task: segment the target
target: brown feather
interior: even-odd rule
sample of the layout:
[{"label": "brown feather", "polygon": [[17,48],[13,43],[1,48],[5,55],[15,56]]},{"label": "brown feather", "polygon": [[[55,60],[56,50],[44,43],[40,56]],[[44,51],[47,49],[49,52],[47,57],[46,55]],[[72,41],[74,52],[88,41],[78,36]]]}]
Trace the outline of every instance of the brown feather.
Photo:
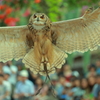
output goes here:
[{"label": "brown feather", "polygon": [[0,61],[1,61],[5,62],[13,59],[18,60],[24,57],[27,52],[28,52],[29,48],[29,47],[26,42],[26,35],[29,34],[30,34],[30,33],[27,26],[16,26],[12,27],[0,27]]},{"label": "brown feather", "polygon": [[57,22],[52,23],[52,27],[51,30],[53,31],[52,40],[56,42],[56,46],[62,50],[67,51],[65,52],[71,53],[75,51],[84,52],[90,49],[91,51],[97,49],[97,48],[100,44],[100,34],[99,36],[100,30],[100,8],[97,9],[93,11],[90,9],[87,11],[86,12],[82,17],[66,21],[67,20],[63,21]]}]

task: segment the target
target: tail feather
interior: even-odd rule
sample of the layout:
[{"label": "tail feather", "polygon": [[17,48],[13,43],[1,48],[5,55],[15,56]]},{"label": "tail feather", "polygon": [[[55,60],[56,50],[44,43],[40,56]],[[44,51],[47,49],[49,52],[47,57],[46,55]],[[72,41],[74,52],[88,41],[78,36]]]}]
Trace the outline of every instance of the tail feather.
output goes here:
[{"label": "tail feather", "polygon": [[[36,55],[34,49],[32,49],[28,52],[30,53],[27,53],[23,60],[23,63],[25,63],[25,65],[28,69],[29,67],[31,71],[35,74],[40,73],[38,74],[45,75],[46,75],[46,73],[43,66],[45,65],[42,63],[39,64],[36,60],[36,56],[35,58]],[[67,54],[66,53],[62,51],[58,48],[55,46],[53,46],[53,56],[52,54],[53,58],[53,61],[50,65],[49,61],[46,63],[48,74],[51,74],[55,72],[55,68],[60,68],[63,66],[61,65],[65,63],[65,59],[67,56]]]},{"label": "tail feather", "polygon": [[32,49],[28,52],[30,53],[27,53],[23,59],[23,61],[22,61],[28,69],[29,67],[31,71],[35,74],[37,74],[39,72],[39,68],[40,69],[38,64],[35,60],[34,49]]},{"label": "tail feather", "polygon": [[67,58],[67,54],[66,53],[62,51],[58,48],[55,46],[54,47],[54,54],[53,58],[54,56],[53,60],[54,58],[52,65],[50,66],[54,67],[55,66],[57,68],[61,68],[63,66],[61,65],[65,63],[65,58]]}]

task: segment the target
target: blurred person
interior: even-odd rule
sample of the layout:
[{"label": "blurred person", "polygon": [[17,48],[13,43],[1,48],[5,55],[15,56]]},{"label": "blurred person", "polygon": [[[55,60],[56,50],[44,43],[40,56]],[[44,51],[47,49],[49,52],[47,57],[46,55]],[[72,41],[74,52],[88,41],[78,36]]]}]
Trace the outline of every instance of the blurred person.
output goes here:
[{"label": "blurred person", "polygon": [[56,86],[56,91],[58,96],[60,96],[62,93],[64,89],[66,82],[66,78],[64,76],[60,76],[58,82],[58,84]]},{"label": "blurred person", "polygon": [[63,66],[63,75],[66,79],[67,83],[68,81],[69,83],[72,76],[72,71],[70,66],[66,64]]},{"label": "blurred person", "polygon": [[71,94],[73,98],[76,98],[73,100],[78,100],[78,98],[81,98],[83,94],[83,92],[81,88],[80,78],[79,80],[79,78],[75,78],[73,81],[73,86],[71,90]]},{"label": "blurred person", "polygon": [[7,87],[4,82],[4,78],[3,74],[0,74],[0,100],[10,100],[9,95],[10,95],[8,90]]},{"label": "blurred person", "polygon": [[95,85],[96,81],[96,77],[95,76],[92,76],[87,78],[88,79],[89,87],[90,92],[92,93],[94,85]]},{"label": "blurred person", "polygon": [[16,65],[18,69],[18,72],[22,71],[23,67],[23,64],[21,63],[17,63]]},{"label": "blurred person", "polygon": [[26,70],[28,71],[28,75],[29,75],[28,79],[33,82],[33,84],[37,85],[36,84],[35,81],[36,83],[36,81],[35,77],[34,77],[32,72],[31,72],[29,68]]},{"label": "blurred person", "polygon": [[[39,94],[33,98],[35,99],[33,100],[51,100],[52,98],[48,96],[48,93],[49,89],[48,85],[44,85],[40,93],[41,94]],[[54,99],[53,98],[53,100],[54,100]]]},{"label": "blurred person", "polygon": [[63,76],[63,68],[65,64],[63,64],[61,68],[56,68],[57,77],[58,76]]},{"label": "blurred person", "polygon": [[96,73],[99,74],[100,74],[100,59],[96,61],[96,68],[97,66]]},{"label": "blurred person", "polygon": [[51,78],[51,82],[53,85],[53,86],[55,89],[56,90],[58,82],[58,78],[59,77],[55,76]]},{"label": "blurred person", "polygon": [[58,82],[59,76],[58,77],[57,73],[52,74],[50,75],[51,83],[52,83],[54,88],[56,88],[56,86]]},{"label": "blurred person", "polygon": [[8,62],[4,63],[4,65],[2,69],[3,71],[3,73],[9,73],[11,75],[10,65],[9,67],[7,63]]},{"label": "blurred person", "polygon": [[28,72],[26,70],[22,70],[19,74],[21,76],[19,81],[17,83],[15,88],[15,92],[14,96],[15,100],[33,100],[33,97],[32,97],[35,92],[35,88],[33,83],[29,80],[28,79]]},{"label": "blurred person", "polygon": [[52,91],[54,91],[54,94],[58,96],[59,92],[58,91],[60,87],[60,85],[58,81],[58,77],[57,76],[51,77],[51,82],[53,85],[52,87],[49,83],[50,86],[49,91],[48,93],[50,97],[54,100],[55,100],[55,96],[54,98]]},{"label": "blurred person", "polygon": [[67,90],[66,95],[67,93],[67,100],[73,100],[72,95],[73,97],[72,86],[73,88],[72,79],[70,83],[66,83],[65,88]]},{"label": "blurred person", "polygon": [[[16,88],[18,86],[19,82],[21,82],[22,79],[21,79],[22,77],[19,75],[19,72],[17,76],[17,81],[13,93],[12,93],[12,99],[11,100],[19,100],[16,97],[18,96],[15,93]],[[15,98],[16,98],[16,99]]]},{"label": "blurred person", "polygon": [[88,69],[88,72],[87,77],[96,76],[96,66],[93,64],[91,64]]},{"label": "blurred person", "polygon": [[72,95],[71,94],[72,84],[70,83],[66,83],[63,91],[60,97],[60,100],[72,100],[72,96],[71,98]]},{"label": "blurred person", "polygon": [[75,86],[75,83],[76,77],[71,77],[70,83],[66,83],[66,85],[65,85],[67,90],[67,94],[69,99],[67,100],[73,100],[73,94],[74,94],[72,90]]},{"label": "blurred person", "polygon": [[86,78],[82,78],[81,81],[81,88],[83,92],[83,96],[82,97],[86,100],[93,100],[93,95],[89,88],[89,86],[88,79]]},{"label": "blurred person", "polygon": [[11,74],[9,80],[10,83],[15,86],[15,85],[17,81],[17,73],[18,69],[17,66],[13,65],[12,62],[13,61],[8,61],[7,64],[10,68],[11,72]]},{"label": "blurred person", "polygon": [[96,77],[96,83],[93,89],[94,100],[100,100],[100,75],[99,73]]},{"label": "blurred person", "polygon": [[36,92],[41,88],[43,87],[43,83],[42,79],[38,77],[36,80],[36,85],[35,90]]},{"label": "blurred person", "polygon": [[35,84],[36,86],[36,80],[39,76],[37,74],[31,73],[34,85]]},{"label": "blurred person", "polygon": [[60,94],[59,100],[69,100],[67,93],[67,91],[65,87],[64,90],[63,89],[61,96]]},{"label": "blurred person", "polygon": [[13,61],[7,61],[5,64],[4,68],[3,66],[3,71],[4,73],[8,73],[9,74],[9,78],[7,80],[10,82],[12,91],[11,94],[11,98],[12,98],[14,91],[15,85],[17,81],[17,70],[18,72],[17,66],[13,65],[12,62]]},{"label": "blurred person", "polygon": [[12,64],[12,61],[8,61],[4,67],[3,68],[3,72],[5,73],[9,73],[10,75],[9,79],[7,80],[14,86],[15,86],[17,79],[17,72],[18,70],[16,66]]},{"label": "blurred person", "polygon": [[4,79],[3,83],[5,86],[8,93],[7,100],[11,100],[11,96],[12,90],[11,84],[8,80],[10,76],[9,73],[4,73],[3,76],[4,74]]},{"label": "blurred person", "polygon": [[21,82],[21,77],[18,73],[17,78],[17,82],[16,85],[20,80]]}]

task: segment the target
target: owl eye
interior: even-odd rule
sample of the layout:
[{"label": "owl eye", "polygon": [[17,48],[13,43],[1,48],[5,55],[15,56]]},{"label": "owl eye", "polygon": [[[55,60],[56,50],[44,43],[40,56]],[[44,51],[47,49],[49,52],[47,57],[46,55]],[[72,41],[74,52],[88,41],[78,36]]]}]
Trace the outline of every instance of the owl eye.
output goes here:
[{"label": "owl eye", "polygon": [[44,15],[43,15],[39,17],[42,19],[44,19]]},{"label": "owl eye", "polygon": [[34,19],[35,18],[38,16],[34,15]]}]

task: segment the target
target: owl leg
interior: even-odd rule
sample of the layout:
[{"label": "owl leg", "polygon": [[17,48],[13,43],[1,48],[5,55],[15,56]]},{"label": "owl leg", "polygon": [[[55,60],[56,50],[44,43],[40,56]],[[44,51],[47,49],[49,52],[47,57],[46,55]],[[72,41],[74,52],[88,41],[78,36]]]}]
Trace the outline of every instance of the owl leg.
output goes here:
[{"label": "owl leg", "polygon": [[46,61],[48,71],[50,68],[50,64],[47,57],[45,55],[44,58],[45,62]]},{"label": "owl leg", "polygon": [[48,62],[48,58],[44,55],[42,55],[41,63],[40,66],[42,69],[43,71],[44,69],[44,64],[46,64],[48,71],[50,67],[50,63]]},{"label": "owl leg", "polygon": [[[43,45],[43,50],[42,48],[44,55],[43,53],[44,59],[44,61],[47,62],[47,65],[50,66],[53,60],[52,57],[53,59],[53,47],[51,42],[48,38],[45,42],[44,47]],[[50,68],[50,67],[49,66],[49,68]]]},{"label": "owl leg", "polygon": [[40,66],[41,69],[44,70],[44,66],[43,61],[44,63],[44,57],[42,55]]}]

